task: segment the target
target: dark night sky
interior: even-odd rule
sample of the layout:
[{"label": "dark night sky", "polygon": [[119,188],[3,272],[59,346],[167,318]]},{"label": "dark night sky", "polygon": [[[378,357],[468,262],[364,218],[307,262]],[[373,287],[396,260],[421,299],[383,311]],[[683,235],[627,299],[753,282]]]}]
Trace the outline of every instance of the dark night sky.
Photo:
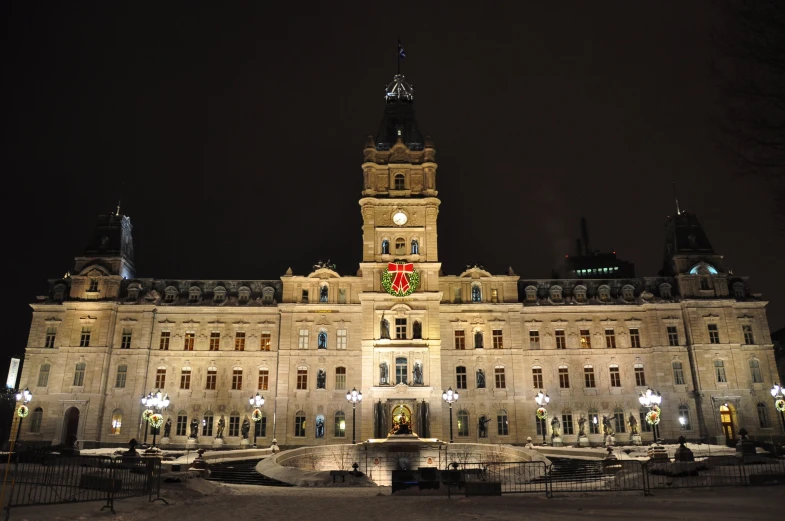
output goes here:
[{"label": "dark night sky", "polygon": [[496,273],[510,265],[522,276],[545,277],[574,244],[581,215],[589,219],[593,245],[635,262],[638,276],[655,275],[662,264],[663,222],[674,209],[670,182],[677,181],[682,208],[698,214],[712,242],[736,274],[751,275],[753,289],[771,300],[769,315],[772,328],[785,326],[782,223],[772,217],[772,200],[762,182],[736,176],[716,147],[716,119],[722,108],[720,90],[709,65],[715,53],[709,34],[716,20],[709,1],[671,2],[645,6],[637,2],[572,2],[570,8],[524,2],[473,4],[416,2],[242,3],[199,9],[190,4],[65,3],[11,2],[4,5],[2,156],[6,276],[3,303],[11,317],[2,351],[22,352],[29,329],[29,303],[46,288],[45,279],[64,275],[86,243],[98,214],[112,211],[119,196],[135,227],[136,262],[139,277],[277,279],[289,266],[302,275],[317,260],[331,258],[343,274],[354,274],[361,255],[360,199],[363,137],[376,132],[383,113],[383,88],[395,72],[396,36],[400,36],[408,55],[402,70],[414,85],[419,128],[436,141],[441,206],[439,247],[445,273],[455,274],[468,262],[477,260]]}]

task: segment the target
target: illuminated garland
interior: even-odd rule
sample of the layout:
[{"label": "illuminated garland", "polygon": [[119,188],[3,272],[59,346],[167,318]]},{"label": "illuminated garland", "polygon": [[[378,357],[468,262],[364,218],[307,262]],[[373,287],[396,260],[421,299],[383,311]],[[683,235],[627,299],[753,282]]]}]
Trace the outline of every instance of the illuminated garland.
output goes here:
[{"label": "illuminated garland", "polygon": [[149,422],[149,421],[151,417],[154,413],[155,412],[149,409],[147,409],[143,411],[142,416],[143,420]]},{"label": "illuminated garland", "polygon": [[404,277],[408,276],[408,285],[404,288],[399,287],[393,290],[394,273],[390,272],[389,266],[396,266],[401,267],[408,266],[412,266],[411,263],[397,262],[388,264],[388,268],[382,273],[382,285],[385,291],[393,296],[404,297],[409,295],[417,289],[420,281],[420,275],[413,267],[411,273],[408,272],[402,276]]},{"label": "illuminated garland", "polygon": [[29,412],[29,408],[25,405],[21,405],[17,410],[17,414],[20,418],[24,418],[28,416]]},{"label": "illuminated garland", "polygon": [[260,409],[256,408],[252,413],[251,419],[255,422],[257,422],[261,420],[263,415]]},{"label": "illuminated garland", "polygon": [[161,414],[155,413],[150,416],[149,422],[151,426],[152,427],[156,429],[160,427],[163,423],[163,417]]},{"label": "illuminated garland", "polygon": [[785,399],[779,399],[775,401],[775,408],[780,412],[785,412]]},{"label": "illuminated garland", "polygon": [[547,411],[545,408],[541,407],[537,409],[536,414],[537,418],[540,420],[545,420],[547,417]]},{"label": "illuminated garland", "polygon": [[645,418],[648,424],[653,425],[657,425],[660,421],[660,408],[655,406],[647,413]]}]

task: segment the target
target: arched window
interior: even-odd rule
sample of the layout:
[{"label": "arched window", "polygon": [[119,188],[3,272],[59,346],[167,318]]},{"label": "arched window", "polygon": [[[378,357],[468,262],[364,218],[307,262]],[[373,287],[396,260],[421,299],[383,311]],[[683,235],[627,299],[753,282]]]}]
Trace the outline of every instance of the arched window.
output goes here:
[{"label": "arched window", "polygon": [[420,321],[416,320],[413,323],[413,339],[422,339],[422,325]]},{"label": "arched window", "polygon": [[659,286],[660,297],[664,299],[670,299],[672,295],[671,294],[671,289],[672,289],[671,285],[667,283],[664,283]]},{"label": "arched window", "polygon": [[461,410],[457,412],[457,417],[458,437],[467,437],[469,434],[469,412],[465,410]]},{"label": "arched window", "polygon": [[31,416],[30,429],[29,433],[40,433],[41,425],[43,414],[43,410],[41,407],[37,407],[33,412]]},{"label": "arched window", "polygon": [[80,362],[75,365],[75,370],[73,382],[73,386],[84,386],[84,382],[86,366],[86,363]]},{"label": "arched window", "polygon": [[509,434],[508,416],[506,410],[502,409],[497,412],[497,434],[500,436],[505,436]]},{"label": "arched window", "polygon": [[765,403],[757,403],[757,410],[759,422],[761,428],[771,428],[771,421],[769,417],[768,408]]},{"label": "arched window", "polygon": [[479,284],[473,284],[471,290],[471,294],[472,302],[473,302],[477,303],[482,302],[482,293],[481,288]]},{"label": "arched window", "polygon": [[481,330],[477,330],[474,334],[474,345],[475,349],[477,349],[484,348],[484,344],[483,333]]},{"label": "arched window", "polygon": [[381,254],[385,255],[389,254],[389,240],[385,239],[383,239],[381,245]]},{"label": "arched window", "polygon": [[395,254],[398,255],[405,255],[406,243],[405,239],[403,237],[399,237],[395,239]]},{"label": "arched window", "polygon": [[178,296],[178,290],[172,286],[168,286],[165,290],[164,302],[169,303],[174,303]]},{"label": "arched window", "polygon": [[324,438],[325,432],[325,418],[323,414],[318,414],[315,418],[315,438],[319,439],[320,438]]},{"label": "arched window", "polygon": [[550,297],[551,301],[556,302],[561,302],[562,300],[563,290],[561,286],[555,285],[557,286],[552,286],[550,289]]},{"label": "arched window", "polygon": [[191,303],[197,303],[200,301],[201,297],[201,290],[200,288],[196,286],[192,286],[189,290],[189,295],[188,302]]},{"label": "arched window", "polygon": [[599,434],[600,430],[599,415],[597,409],[593,408],[588,410],[589,434]]},{"label": "arched window", "polygon": [[250,288],[246,287],[247,286],[243,286],[238,289],[238,302],[241,304],[247,304],[250,300],[251,292]]},{"label": "arched window", "polygon": [[537,288],[533,286],[527,286],[525,289],[526,297],[526,301],[529,302],[536,302],[537,298]]},{"label": "arched window", "polygon": [[419,253],[419,244],[417,239],[412,239],[411,242],[411,254],[414,255],[418,255]]},{"label": "arched window", "polygon": [[681,430],[691,430],[690,411],[687,405],[681,404],[678,408],[678,419],[680,426]]},{"label": "arched window", "polygon": [[329,290],[328,285],[325,283],[320,286],[320,302],[327,303],[328,301],[328,294]]},{"label": "arched window", "polygon": [[405,190],[405,176],[399,173],[394,175],[394,190]]},{"label": "arched window", "polygon": [[127,365],[119,365],[117,368],[115,388],[125,388],[126,384],[127,370]]},{"label": "arched window", "polygon": [[214,303],[222,303],[225,301],[226,293],[226,289],[222,286],[216,286],[213,291],[213,299]]},{"label": "arched window", "polygon": [[702,262],[697,264],[691,268],[689,274],[693,275],[700,274],[710,274],[714,275],[718,274],[717,270],[711,265]]},{"label": "arched window", "polygon": [[116,409],[112,411],[111,421],[111,425],[110,434],[114,435],[118,435],[121,433],[122,421],[122,409]]},{"label": "arched window", "polygon": [[603,285],[598,288],[598,295],[600,300],[604,302],[606,302],[610,300],[610,287],[606,285]]},{"label": "arched window", "polygon": [[759,362],[757,359],[751,359],[749,362],[752,383],[763,383],[762,375]]},{"label": "arched window", "polygon": [[616,433],[622,433],[626,432],[626,422],[624,412],[622,408],[615,408],[613,413],[614,427]]},{"label": "arched window", "polygon": [[579,285],[574,288],[573,293],[577,302],[582,303],[586,301],[587,289],[584,285]]},{"label": "arched window", "polygon": [[327,333],[324,331],[320,331],[317,338],[317,345],[318,349],[327,349]]},{"label": "arched window", "polygon": [[48,387],[48,381],[50,370],[50,364],[47,363],[40,366],[37,385],[39,387]]},{"label": "arched window", "polygon": [[294,429],[295,437],[305,437],[305,426],[306,416],[303,411],[297,411],[294,418]]},{"label": "arched window", "polygon": [[634,299],[634,287],[631,285],[626,285],[622,287],[622,296],[625,301],[633,301]]},{"label": "arched window", "polygon": [[204,413],[202,421],[202,436],[208,437],[213,435],[214,416],[213,412],[208,410]]},{"label": "arched window", "polygon": [[334,437],[338,437],[342,438],[345,437],[346,431],[346,424],[345,415],[343,411],[336,411],[334,415]]}]

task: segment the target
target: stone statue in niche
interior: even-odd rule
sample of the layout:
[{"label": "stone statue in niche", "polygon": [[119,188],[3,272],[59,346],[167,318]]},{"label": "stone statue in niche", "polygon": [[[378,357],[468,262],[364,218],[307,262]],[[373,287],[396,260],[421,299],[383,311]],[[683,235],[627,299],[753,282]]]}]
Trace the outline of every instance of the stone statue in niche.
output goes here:
[{"label": "stone statue in niche", "polygon": [[171,427],[172,425],[171,418],[168,418],[164,426],[164,438],[168,438],[170,437]]},{"label": "stone statue in niche", "polygon": [[194,439],[198,438],[198,433],[199,421],[195,418],[194,417],[191,421],[190,426],[190,433],[189,438]]},{"label": "stone statue in niche", "polygon": [[327,347],[327,336],[326,332],[323,331],[318,334],[317,339],[317,348],[320,349],[326,349]]},{"label": "stone statue in niche", "polygon": [[317,389],[325,389],[326,379],[326,373],[323,369],[319,369],[317,373]]},{"label": "stone statue in niche", "polygon": [[422,325],[420,321],[414,321],[413,328],[413,339],[422,339]]},{"label": "stone statue in niche", "polygon": [[243,421],[241,429],[242,437],[244,439],[248,439],[248,435],[250,430],[250,423],[248,417],[245,417],[244,421]]},{"label": "stone statue in niche", "polygon": [[381,335],[380,338],[383,339],[390,339],[390,334],[389,321],[384,318],[384,312],[382,315],[380,326]]},{"label": "stone statue in niche", "polygon": [[481,438],[488,438],[488,430],[487,425],[491,420],[485,416],[481,416],[478,421],[478,436]]},{"label": "stone statue in niche", "polygon": [[320,302],[324,302],[324,303],[328,302],[328,287],[325,285],[320,288]]},{"label": "stone statue in niche", "polygon": [[221,439],[223,438],[223,434],[225,427],[225,420],[224,415],[221,415],[221,416],[217,424],[217,433],[215,437],[217,439]]},{"label": "stone statue in niche", "polygon": [[486,388],[485,375],[482,369],[478,369],[476,373],[476,384],[477,388]]},{"label": "stone statue in niche", "polygon": [[413,381],[414,385],[423,385],[423,377],[422,362],[415,362],[413,372]]},{"label": "stone statue in niche", "polygon": [[316,422],[316,438],[323,438],[324,436],[324,422],[325,424],[324,418],[320,416],[321,417],[317,417]]},{"label": "stone statue in niche", "polygon": [[613,428],[610,420],[607,416],[603,416],[602,421],[604,432],[604,433],[607,437],[608,435],[613,436],[614,434]]},{"label": "stone statue in niche", "polygon": [[558,418],[555,414],[551,421],[551,427],[552,431],[551,436],[552,438],[559,437],[560,435],[560,423]]},{"label": "stone statue in niche", "polygon": [[382,362],[379,366],[380,372],[380,377],[379,381],[380,385],[389,385],[389,371],[388,366],[386,362]]},{"label": "stone statue in niche", "polygon": [[578,437],[584,437],[586,436],[585,429],[585,425],[587,421],[587,419],[582,415],[581,415],[577,422],[579,427]]},{"label": "stone statue in niche", "polygon": [[637,421],[634,415],[631,413],[629,417],[629,419],[630,431],[631,435],[638,435],[638,426]]},{"label": "stone statue in niche", "polygon": [[476,331],[474,335],[474,339],[475,347],[476,349],[483,348],[483,335],[481,331]]}]

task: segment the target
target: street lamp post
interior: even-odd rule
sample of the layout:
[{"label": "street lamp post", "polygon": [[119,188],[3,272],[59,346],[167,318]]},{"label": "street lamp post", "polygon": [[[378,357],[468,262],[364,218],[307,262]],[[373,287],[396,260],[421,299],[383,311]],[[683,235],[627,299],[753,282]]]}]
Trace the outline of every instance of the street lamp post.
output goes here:
[{"label": "street lamp post", "polygon": [[[141,399],[142,405],[158,413],[159,413],[169,406],[170,402],[168,395],[159,389],[156,393],[150,393],[145,397]],[[157,427],[153,426],[153,443],[145,452],[151,453],[155,451],[156,440],[158,432],[160,429],[160,425]],[[147,427],[145,433],[145,441],[146,439]],[[148,419],[148,424],[152,420]]]},{"label": "street lamp post", "polygon": [[[538,394],[534,397],[539,409],[540,408],[546,411],[545,414],[547,415],[547,410],[545,406],[549,403],[550,397],[543,390],[539,390]],[[543,441],[543,445],[546,445],[546,435],[547,425],[546,420],[547,416],[542,419],[537,418],[540,423]]]},{"label": "street lamp post", "polygon": [[356,444],[356,404],[362,400],[362,394],[359,390],[358,392],[354,386],[351,391],[347,392],[346,397],[347,401],[351,403],[353,408],[352,427],[352,444]]},{"label": "street lamp post", "polygon": [[[249,400],[249,404],[256,409],[260,408],[264,405],[265,401],[263,397],[257,392],[255,396],[252,396]],[[254,422],[254,440],[253,447],[257,448],[257,431],[258,422],[262,420],[259,416],[258,420],[252,412],[252,419]]]},{"label": "street lamp post", "polygon": [[16,436],[13,443],[10,447],[10,451],[14,451],[13,450],[14,445],[19,438],[21,430],[21,426],[24,418],[27,414],[20,414],[21,407],[27,408],[27,404],[32,400],[32,394],[27,387],[23,391],[16,392],[15,397],[17,402],[23,402],[18,409],[17,407],[17,414],[19,417]]},{"label": "street lamp post", "polygon": [[785,396],[783,393],[785,392],[785,388],[781,387],[779,383],[775,383],[770,391],[775,401],[775,407],[779,412],[783,429],[783,433],[785,434]]},{"label": "street lamp post", "polygon": [[453,419],[452,415],[453,403],[457,401],[459,397],[458,393],[454,391],[450,388],[444,392],[442,396],[443,400],[449,404],[449,414],[450,436],[450,443],[453,443]]},{"label": "street lamp post", "polygon": [[[652,428],[654,443],[658,443],[659,435],[658,425],[661,416],[660,405],[662,401],[662,397],[660,393],[650,388],[640,393],[639,402],[644,406],[649,408],[650,412],[655,410],[659,413],[654,424],[653,423]],[[680,423],[681,421],[683,418],[680,418]]]}]

